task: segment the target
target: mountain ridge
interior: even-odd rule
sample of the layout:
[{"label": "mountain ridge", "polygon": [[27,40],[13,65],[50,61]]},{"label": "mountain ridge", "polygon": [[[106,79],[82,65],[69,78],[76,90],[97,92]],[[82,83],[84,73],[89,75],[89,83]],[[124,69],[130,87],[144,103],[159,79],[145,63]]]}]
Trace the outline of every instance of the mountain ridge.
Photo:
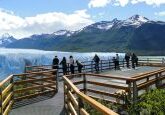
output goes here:
[{"label": "mountain ridge", "polygon": [[51,34],[45,34],[32,36],[28,38],[28,37],[14,42],[7,45],[8,48],[29,48],[47,50],[71,51],[87,52],[88,51],[100,51],[104,52],[106,51],[129,52],[129,51],[138,53],[139,54],[143,55],[147,54],[144,52],[146,52],[152,55],[165,55],[164,50],[165,52],[165,46],[164,48],[163,42],[165,42],[165,38],[163,35],[165,32],[165,22],[161,21],[153,21],[139,15],[135,15],[125,20],[122,20],[114,19],[111,21],[101,21],[87,26],[77,31],[61,30],[58,31]]}]

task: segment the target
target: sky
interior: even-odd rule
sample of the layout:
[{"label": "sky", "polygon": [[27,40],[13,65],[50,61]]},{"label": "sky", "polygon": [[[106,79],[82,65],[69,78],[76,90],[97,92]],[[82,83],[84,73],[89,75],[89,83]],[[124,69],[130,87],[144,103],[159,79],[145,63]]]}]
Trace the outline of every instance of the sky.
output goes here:
[{"label": "sky", "polygon": [[165,21],[165,0],[0,0],[0,35],[3,35],[4,33],[8,33],[18,39],[30,36],[34,34],[52,33],[61,30],[68,30],[75,31],[93,23],[101,21],[109,21],[115,18],[122,20],[124,20],[136,14],[146,17],[151,20]]}]

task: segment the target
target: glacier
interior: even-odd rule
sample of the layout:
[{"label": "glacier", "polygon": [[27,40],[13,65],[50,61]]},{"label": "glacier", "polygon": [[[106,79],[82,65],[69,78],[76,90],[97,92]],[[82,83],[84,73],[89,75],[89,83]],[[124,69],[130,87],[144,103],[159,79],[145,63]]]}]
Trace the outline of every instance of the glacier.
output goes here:
[{"label": "glacier", "polygon": [[[114,52],[110,53],[108,52],[104,53],[98,52],[80,53],[76,52],[70,52],[52,51],[48,51],[29,49],[14,49],[0,48],[0,80],[2,80],[8,76],[12,74],[18,74],[24,72],[25,65],[27,65],[27,61],[29,64],[29,61],[31,65],[48,65],[52,64],[52,61],[55,55],[57,55],[60,61],[64,56],[67,58],[67,62],[68,60],[70,55],[72,55],[73,56],[75,60],[84,61],[88,61],[92,60],[95,54],[97,54],[102,60],[105,59],[111,59],[116,56],[116,53]],[[124,53],[118,53],[120,57],[122,57],[126,54]]]}]

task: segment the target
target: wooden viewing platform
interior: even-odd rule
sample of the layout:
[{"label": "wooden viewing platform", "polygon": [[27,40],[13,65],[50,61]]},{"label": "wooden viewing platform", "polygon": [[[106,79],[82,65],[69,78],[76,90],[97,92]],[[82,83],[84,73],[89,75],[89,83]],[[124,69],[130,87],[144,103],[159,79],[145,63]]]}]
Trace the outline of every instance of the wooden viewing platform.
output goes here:
[{"label": "wooden viewing platform", "polygon": [[121,70],[114,71],[111,63],[106,63],[102,62],[100,74],[89,73],[88,71],[94,72],[93,64],[86,64],[83,72],[87,71],[88,73],[77,74],[73,75],[67,75],[63,77],[64,81],[64,85],[62,81],[58,81],[54,70],[51,69],[46,66],[38,67],[40,68],[35,67],[35,72],[31,72],[23,74],[10,76],[0,83],[1,93],[1,114],[4,115],[10,114],[11,115],[64,115],[66,112],[75,115],[79,114],[84,115],[90,114],[85,109],[83,105],[88,104],[97,110],[104,114],[118,114],[104,106],[93,99],[100,99],[104,97],[104,100],[108,101],[113,103],[126,104],[126,103],[123,97],[118,95],[117,93],[122,90],[126,92],[128,97],[135,103],[138,99],[138,95],[152,88],[157,87],[164,87],[165,71],[164,64],[158,63],[153,63],[148,62],[144,62],[139,64],[142,65],[134,69],[128,69],[125,67],[125,63],[121,63]]}]

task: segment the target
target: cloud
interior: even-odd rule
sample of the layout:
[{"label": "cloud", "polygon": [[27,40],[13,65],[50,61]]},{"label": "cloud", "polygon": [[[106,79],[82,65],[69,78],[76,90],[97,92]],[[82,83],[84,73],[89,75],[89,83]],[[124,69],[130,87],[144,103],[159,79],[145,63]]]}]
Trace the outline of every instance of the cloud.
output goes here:
[{"label": "cloud", "polygon": [[162,12],[155,12],[155,15],[158,16],[165,16],[165,11],[160,11]]},{"label": "cloud", "polygon": [[134,4],[140,3],[143,2],[147,4],[148,5],[152,5],[159,6],[163,4],[165,4],[165,0],[132,0],[131,3]]},{"label": "cloud", "polygon": [[129,3],[129,0],[115,0],[114,5],[118,6],[122,6],[123,7]]},{"label": "cloud", "polygon": [[90,0],[89,4],[88,5],[89,8],[96,7],[104,7],[108,4],[111,3],[111,0]]},{"label": "cloud", "polygon": [[52,12],[43,14],[39,14],[35,16],[31,17],[21,17],[16,15],[12,12],[4,10],[5,9],[0,9],[0,34],[8,33],[12,35],[17,38],[20,38],[32,35],[32,34],[51,33],[57,31],[61,29],[76,30],[81,29],[81,28],[90,24],[93,23],[93,20],[92,20],[90,15],[89,14],[88,15],[86,10],[80,10],[76,11],[71,14],[67,14],[60,12]]},{"label": "cloud", "polygon": [[104,7],[108,5],[108,4],[112,4],[116,6],[122,6],[123,7],[127,5],[128,3],[133,4],[144,3],[148,5],[160,6],[161,5],[165,4],[165,0],[90,0],[89,4],[88,5],[89,8],[96,7]]}]

